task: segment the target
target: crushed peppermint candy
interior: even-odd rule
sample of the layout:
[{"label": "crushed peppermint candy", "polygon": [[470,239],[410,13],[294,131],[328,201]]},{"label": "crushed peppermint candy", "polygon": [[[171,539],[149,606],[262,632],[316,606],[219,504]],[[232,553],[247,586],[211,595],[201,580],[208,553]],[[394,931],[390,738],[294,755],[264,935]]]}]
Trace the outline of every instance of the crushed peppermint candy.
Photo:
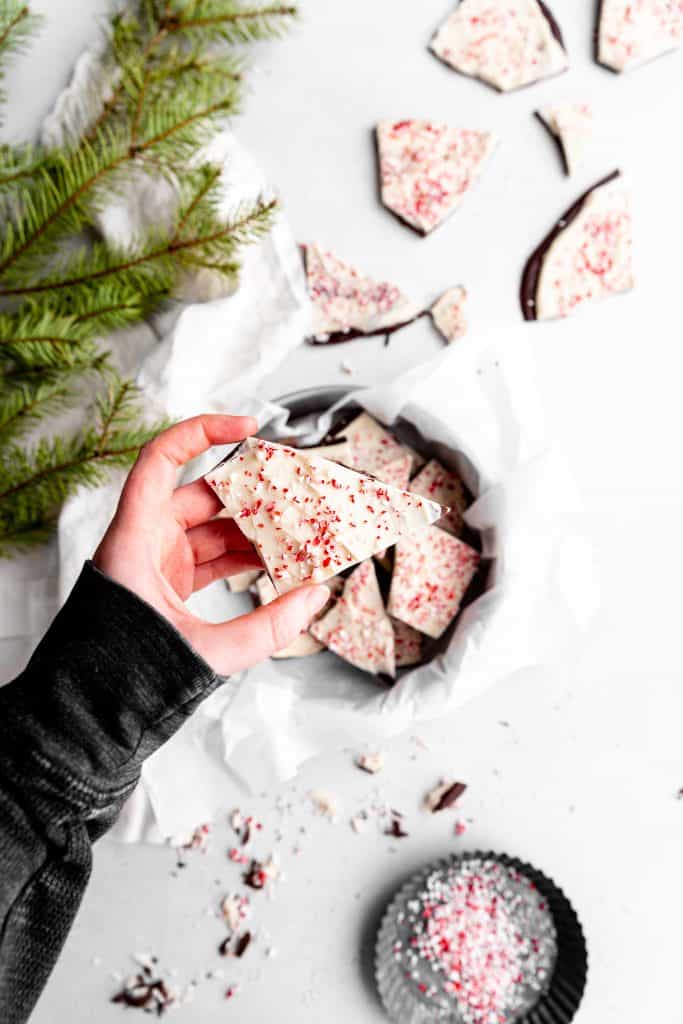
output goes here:
[{"label": "crushed peppermint candy", "polygon": [[456,615],[466,591],[476,572],[480,559],[478,552],[437,526],[431,526],[396,544],[393,576],[387,608],[389,614],[433,638],[438,638],[444,633]]},{"label": "crushed peppermint candy", "polygon": [[425,235],[441,224],[460,204],[465,194],[476,181],[495,146],[495,139],[491,133],[459,128],[426,120],[405,119],[400,121],[379,123],[376,128],[382,203],[406,224]]},{"label": "crushed peppermint candy", "polygon": [[255,545],[278,593],[283,594],[302,584],[321,583],[393,544],[403,535],[413,535],[444,514],[442,507],[418,495],[395,488],[325,459],[292,448],[255,438],[248,438],[232,457],[208,474],[206,479],[247,538]]},{"label": "crushed peppermint candy", "polygon": [[222,900],[220,907],[221,915],[226,925],[231,932],[236,932],[249,917],[251,912],[250,902],[248,896],[235,893],[227,894]]},{"label": "crushed peppermint candy", "polygon": [[110,1002],[162,1016],[166,1011],[179,1005],[181,999],[179,991],[168,981],[158,969],[156,957],[138,954],[134,958],[141,968],[138,973],[128,978],[122,986],[111,998]]},{"label": "crushed peppermint candy", "polygon": [[328,613],[310,627],[312,635],[330,650],[351,664],[372,674],[386,674],[393,678],[395,671],[394,630],[385,609],[372,559],[361,563],[346,580],[342,595]]},{"label": "crushed peppermint candy", "polygon": [[454,472],[447,469],[436,459],[431,459],[420,471],[410,483],[409,489],[444,506],[447,510],[436,525],[457,537],[462,535],[464,523],[463,516],[470,503],[470,497],[460,477]]},{"label": "crushed peppermint candy", "polygon": [[305,245],[304,250],[308,290],[313,308],[312,336],[309,340],[319,344],[349,340],[359,337],[390,333],[410,323],[422,314],[423,310],[404,295],[396,285],[368,277],[355,268],[345,263],[332,253],[314,245]]},{"label": "crushed peppermint candy", "polygon": [[616,72],[628,71],[679,47],[683,39],[683,7],[677,0],[606,0],[601,0],[599,16],[597,56],[600,63]]},{"label": "crushed peppermint candy", "polygon": [[244,883],[251,888],[260,891],[279,878],[281,873],[279,865],[271,854],[265,861],[251,860],[248,870],[244,873],[243,878]]},{"label": "crushed peppermint candy", "polygon": [[[521,289],[522,311],[525,318],[540,320],[567,317],[586,303],[596,301],[633,289],[634,281],[632,262],[632,223],[629,193],[619,174],[615,173],[596,185],[581,197],[531,255],[524,270]],[[534,306],[526,306],[527,298],[533,298]]]},{"label": "crushed peppermint candy", "polygon": [[516,868],[492,859],[474,857],[431,872],[415,898],[409,899],[397,919],[399,937],[394,947],[394,959],[401,964],[407,983],[442,1012],[457,1006],[458,1019],[465,1024],[509,1024],[531,1008],[549,985],[557,955],[557,937],[553,917],[535,882]]},{"label": "crushed peppermint candy", "polygon": [[559,27],[545,4],[535,0],[508,0],[504,3],[493,3],[489,0],[460,0],[457,7],[440,27],[431,41],[430,48],[435,55],[460,73],[478,78],[500,91],[513,90],[567,70],[568,60]]},{"label": "crushed peppermint candy", "polygon": [[423,635],[411,626],[396,619],[390,619],[394,632],[395,664],[397,669],[408,667],[418,664],[422,659]]},{"label": "crushed peppermint candy", "polygon": [[210,824],[206,823],[197,827],[193,832],[189,840],[182,845],[182,849],[187,850],[199,850],[203,853],[206,853],[209,846],[211,828]]}]

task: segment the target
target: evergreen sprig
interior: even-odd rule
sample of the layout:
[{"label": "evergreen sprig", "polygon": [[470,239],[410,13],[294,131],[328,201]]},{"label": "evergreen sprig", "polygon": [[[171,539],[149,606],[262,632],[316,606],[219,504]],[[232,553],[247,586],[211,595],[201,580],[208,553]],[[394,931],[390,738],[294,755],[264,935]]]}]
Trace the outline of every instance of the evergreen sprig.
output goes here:
[{"label": "evergreen sprig", "polygon": [[[229,0],[132,0],[111,19],[109,47],[102,64],[102,95],[83,131],[57,148],[0,145],[0,416],[0,556],[45,540],[63,499],[80,485],[98,486],[111,466],[129,466],[139,448],[161,426],[146,427],[141,419],[141,400],[132,383],[113,376],[101,340],[113,331],[138,322],[173,291],[186,273],[205,268],[230,280],[238,273],[241,247],[260,238],[270,228],[276,203],[262,200],[227,217],[220,210],[220,171],[213,166],[197,166],[196,153],[220,123],[239,109],[244,75],[243,57],[229,48],[282,34],[297,13],[293,5],[252,4]],[[115,194],[123,195],[145,175],[165,176],[177,196],[176,217],[121,248],[108,243],[97,231],[97,215]],[[84,380],[102,390],[95,402],[95,424],[65,438],[29,439],[47,416],[55,416],[82,398]],[[13,0],[0,0],[0,80],[4,58],[23,49],[37,22],[26,5]]]},{"label": "evergreen sprig", "polygon": [[23,549],[44,539],[54,524],[60,507],[64,500],[80,487],[94,488],[105,482],[109,469],[128,468],[135,459],[141,446],[167,425],[166,421],[145,425],[139,422],[142,410],[141,396],[133,383],[109,374],[106,391],[95,403],[93,424],[66,438],[43,438],[31,447],[20,447],[15,444],[7,445],[3,453],[3,472],[0,487],[0,555],[5,556],[14,549]]},{"label": "evergreen sprig", "polygon": [[[27,47],[31,37],[38,27],[40,19],[31,13],[27,5],[17,0],[0,0],[0,83],[4,77],[4,70],[7,59],[14,55],[24,52]],[[0,91],[0,99],[5,100],[4,92]]]}]

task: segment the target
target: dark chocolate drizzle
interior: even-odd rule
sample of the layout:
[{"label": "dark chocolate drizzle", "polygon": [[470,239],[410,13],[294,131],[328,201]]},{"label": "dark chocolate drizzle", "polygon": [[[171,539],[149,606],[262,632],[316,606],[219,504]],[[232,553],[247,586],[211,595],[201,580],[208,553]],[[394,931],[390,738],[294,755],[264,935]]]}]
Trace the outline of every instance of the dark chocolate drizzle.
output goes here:
[{"label": "dark chocolate drizzle", "polygon": [[538,5],[543,15],[548,23],[552,33],[556,40],[565,52],[566,53],[566,48],[560,27],[552,12],[542,0],[537,0]]},{"label": "dark chocolate drizzle", "polygon": [[570,170],[566,151],[564,145],[560,136],[553,131],[549,124],[545,119],[540,111],[534,111],[534,117],[540,122],[554,146],[559,156],[564,172],[568,177]]},{"label": "dark chocolate drizzle", "polygon": [[523,318],[528,321],[536,320],[536,295],[540,274],[546,254],[555,240],[579,214],[585,201],[595,190],[620,176],[620,171],[616,170],[597,182],[582,194],[561,216],[553,228],[531,254],[526,263],[522,275],[519,293],[519,297]]},{"label": "dark chocolate drizzle", "polygon": [[[382,335],[386,336],[384,344],[388,344],[388,336],[409,325],[430,312],[425,308],[413,317],[389,327],[382,327],[372,331],[366,332],[353,328],[347,331],[339,331],[328,334],[324,340],[319,340],[313,335],[305,339],[309,344],[318,345],[325,345],[342,343],[362,337],[369,337]],[[307,249],[306,245],[300,245],[306,275],[308,275],[307,260]]]}]

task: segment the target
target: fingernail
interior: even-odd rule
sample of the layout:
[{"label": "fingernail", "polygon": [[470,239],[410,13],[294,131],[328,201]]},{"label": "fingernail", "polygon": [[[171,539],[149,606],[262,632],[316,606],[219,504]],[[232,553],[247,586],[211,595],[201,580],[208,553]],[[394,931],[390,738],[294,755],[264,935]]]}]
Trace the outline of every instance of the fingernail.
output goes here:
[{"label": "fingernail", "polygon": [[322,609],[329,599],[330,595],[329,589],[323,585],[318,585],[313,587],[309,588],[307,595],[307,609],[310,615],[314,615]]}]

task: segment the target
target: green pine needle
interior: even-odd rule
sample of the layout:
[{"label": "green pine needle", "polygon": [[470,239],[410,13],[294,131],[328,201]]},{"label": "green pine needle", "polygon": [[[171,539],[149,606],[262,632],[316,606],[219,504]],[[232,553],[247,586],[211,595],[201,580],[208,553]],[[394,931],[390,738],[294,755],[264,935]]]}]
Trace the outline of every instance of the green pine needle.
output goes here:
[{"label": "green pine needle", "polygon": [[[283,34],[297,12],[291,5],[243,3],[236,0],[130,0],[112,17],[109,52],[104,56],[104,77],[111,85],[93,122],[80,138],[49,152],[28,145],[0,146],[0,545],[0,557],[47,540],[63,500],[81,486],[98,487],[112,468],[128,468],[140,447],[164,425],[145,426],[139,395],[132,383],[113,376],[100,345],[107,335],[141,320],[174,291],[186,273],[207,268],[231,281],[239,271],[240,249],[268,232],[276,210],[276,201],[261,201],[237,210],[226,220],[220,206],[220,170],[213,166],[195,167],[197,151],[223,122],[239,109],[244,73],[242,57],[228,48]],[[107,244],[95,230],[96,216],[112,197],[134,187],[141,171],[164,176],[179,190],[176,222],[168,229],[157,228],[124,250]],[[87,373],[102,386],[87,427],[78,433],[30,442],[32,431],[79,400]],[[38,22],[18,0],[0,0],[0,81],[7,57],[22,50]]]},{"label": "green pine needle", "polygon": [[149,425],[140,425],[141,397],[133,382],[111,377],[105,394],[96,402],[94,424],[66,438],[43,439],[29,449],[9,444],[0,456],[0,556],[5,557],[13,552],[42,542],[50,532],[62,503],[80,487],[95,488],[104,483],[111,468],[125,469],[132,465],[141,447],[169,424],[164,421]]},{"label": "green pine needle", "polygon": [[[14,0],[0,0],[0,82],[4,77],[4,67],[7,59],[24,52],[27,48],[29,41],[39,26],[41,19],[30,12],[28,5]],[[0,92],[0,99],[4,101],[5,97],[4,92]]]},{"label": "green pine needle", "polygon": [[97,355],[87,360],[83,360],[71,366],[31,371],[13,369],[0,376],[0,449],[12,442],[18,441],[33,429],[46,416],[56,416],[73,406],[79,398],[78,381],[88,373],[101,373],[106,365],[104,356]]}]

